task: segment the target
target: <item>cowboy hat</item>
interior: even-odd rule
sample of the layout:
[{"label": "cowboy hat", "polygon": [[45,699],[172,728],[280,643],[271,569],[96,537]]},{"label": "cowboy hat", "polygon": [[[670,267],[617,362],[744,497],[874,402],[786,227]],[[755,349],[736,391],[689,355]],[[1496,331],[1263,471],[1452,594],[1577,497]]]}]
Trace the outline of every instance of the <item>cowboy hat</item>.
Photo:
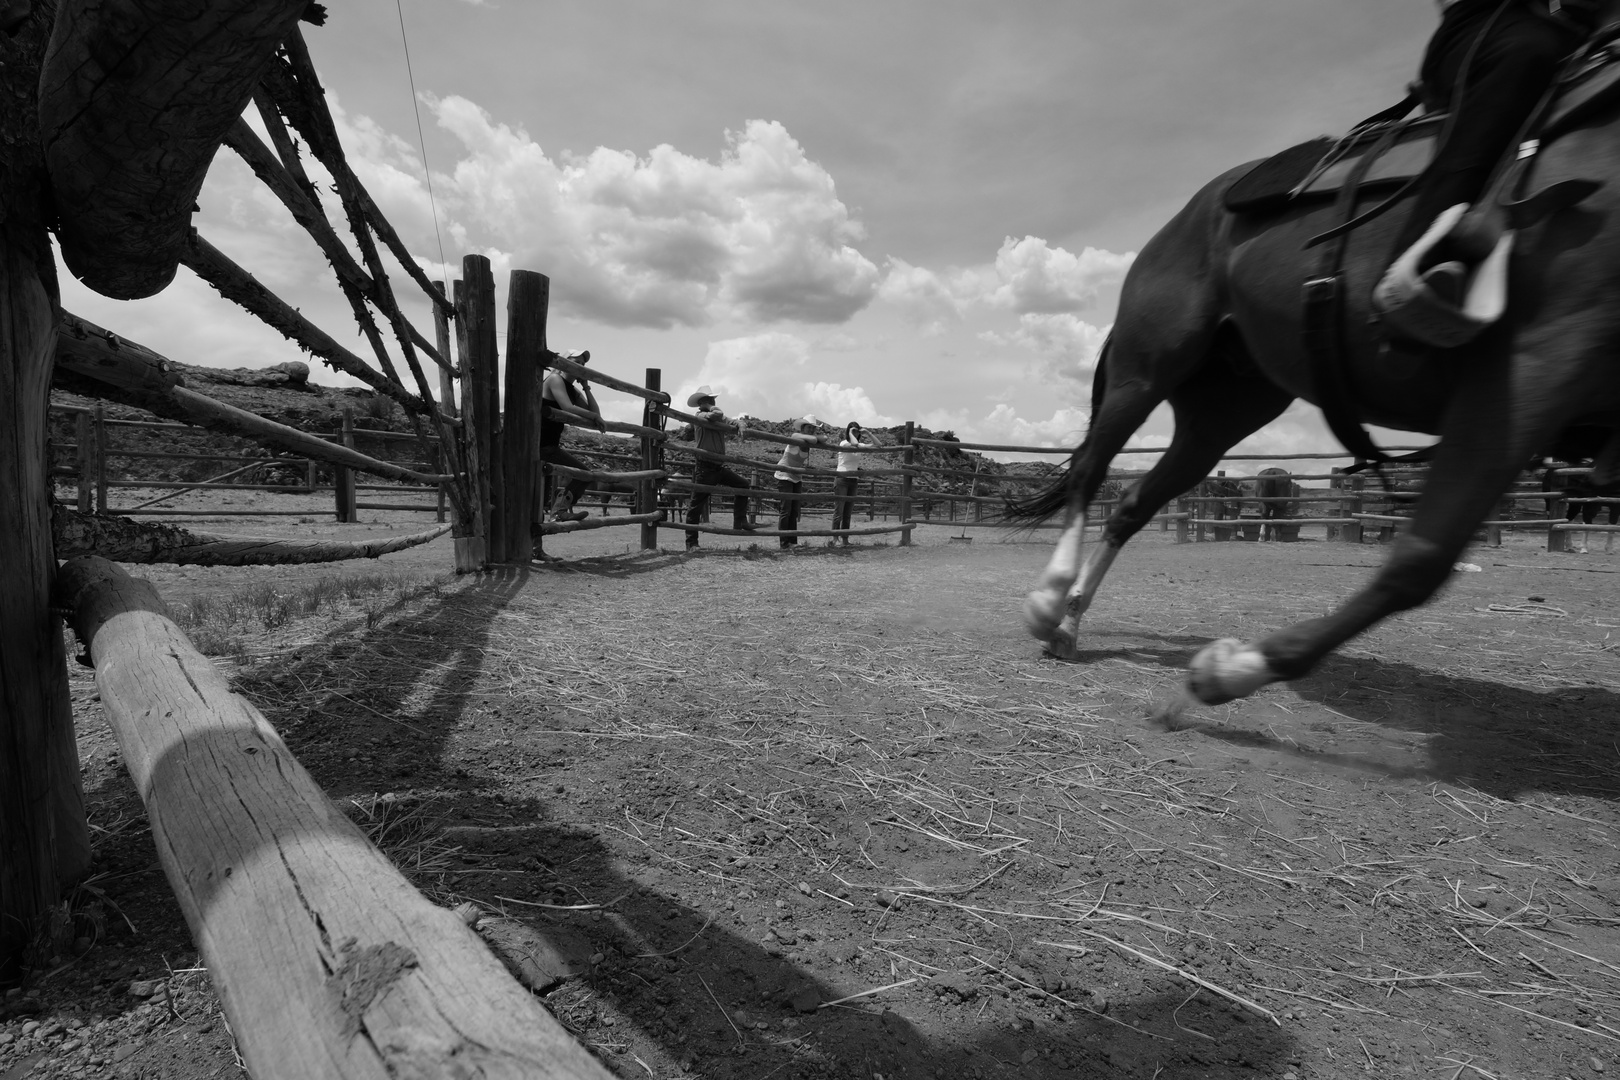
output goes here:
[{"label": "cowboy hat", "polygon": [[716,396],[713,390],[706,384],[700,386],[687,398],[687,403],[688,407],[696,407],[703,399],[714,400]]},{"label": "cowboy hat", "polygon": [[591,357],[590,351],[588,350],[576,350],[560,352],[556,354],[559,358],[581,364],[588,363]]},{"label": "cowboy hat", "polygon": [[803,428],[807,428],[813,431],[819,426],[819,420],[813,415],[807,415],[790,421],[790,426],[796,429]]}]

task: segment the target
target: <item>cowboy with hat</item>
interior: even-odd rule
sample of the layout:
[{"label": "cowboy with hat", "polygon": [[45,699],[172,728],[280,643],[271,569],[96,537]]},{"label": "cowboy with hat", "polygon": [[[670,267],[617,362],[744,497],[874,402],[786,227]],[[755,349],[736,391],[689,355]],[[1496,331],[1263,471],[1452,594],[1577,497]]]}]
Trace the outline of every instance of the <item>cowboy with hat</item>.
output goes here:
[{"label": "cowboy with hat", "polygon": [[798,538],[788,534],[797,531],[803,486],[803,473],[808,466],[810,448],[820,442],[816,433],[820,422],[814,415],[806,415],[789,422],[791,442],[785,446],[774,475],[778,489],[782,494],[779,503],[780,510],[778,528],[784,535],[779,537],[780,547],[785,550],[797,546]]},{"label": "cowboy with hat", "polygon": [[[696,489],[705,486],[727,487],[746,490],[749,486],[746,480],[722,462],[726,447],[725,429],[719,426],[729,422],[717,406],[715,392],[707,385],[700,385],[687,399],[688,406],[696,409],[698,422],[693,424],[697,445],[696,460],[693,477],[694,492],[687,516],[687,524],[694,525],[701,523],[712,493]],[[733,497],[733,529],[744,532],[754,532],[757,528],[748,522],[748,494],[738,494]],[[691,551],[698,547],[698,532],[689,529],[686,533],[686,548]]]},{"label": "cowboy with hat", "polygon": [[[581,383],[555,369],[547,371],[542,386],[539,443],[536,455],[540,461],[588,471],[589,466],[561,447],[560,443],[564,427],[569,423],[590,423],[599,431],[606,431],[601,413],[588,383]],[[575,477],[560,485],[553,476],[554,495],[547,521],[558,522],[582,520],[588,516],[587,511],[574,509],[574,504],[587,488],[588,481]],[[590,360],[590,352],[586,351],[554,354],[561,358],[583,365]]]}]

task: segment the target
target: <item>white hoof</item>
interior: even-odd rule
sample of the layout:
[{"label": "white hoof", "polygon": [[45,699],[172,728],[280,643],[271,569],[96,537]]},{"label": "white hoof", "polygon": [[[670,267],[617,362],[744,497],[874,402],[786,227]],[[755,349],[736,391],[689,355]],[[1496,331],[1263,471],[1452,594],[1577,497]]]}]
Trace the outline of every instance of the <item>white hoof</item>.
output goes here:
[{"label": "white hoof", "polygon": [[1078,625],[1075,619],[1068,617],[1045,640],[1044,652],[1057,659],[1072,661],[1078,658]]},{"label": "white hoof", "polygon": [[1067,598],[1063,592],[1050,589],[1037,589],[1027,594],[1024,606],[1025,625],[1031,635],[1042,641],[1049,641],[1064,619]]},{"label": "white hoof", "polygon": [[1190,665],[1187,683],[1188,691],[1204,704],[1212,705],[1228,702],[1248,695],[1278,678],[1257,648],[1232,638],[1223,638],[1210,643],[1195,656]]}]

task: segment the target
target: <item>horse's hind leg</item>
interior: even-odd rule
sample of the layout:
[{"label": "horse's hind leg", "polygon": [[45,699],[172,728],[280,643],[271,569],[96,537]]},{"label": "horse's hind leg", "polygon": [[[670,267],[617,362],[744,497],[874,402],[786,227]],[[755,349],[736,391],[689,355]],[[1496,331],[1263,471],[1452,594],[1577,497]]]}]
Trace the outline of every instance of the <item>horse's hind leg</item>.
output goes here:
[{"label": "horse's hind leg", "polygon": [[1092,602],[1110,566],[1125,543],[1152,520],[1168,502],[1205,478],[1228,448],[1279,415],[1292,399],[1286,392],[1257,377],[1238,377],[1221,356],[1212,358],[1168,398],[1175,414],[1175,430],[1170,447],[1147,475],[1125,493],[1105,524],[1100,542],[1094,546],[1068,592],[1065,616],[1048,638],[1047,651],[1058,657],[1074,658],[1079,620]]},{"label": "horse's hind leg", "polygon": [[[1513,416],[1510,405],[1514,400],[1503,384],[1483,382],[1466,387],[1450,405],[1441,443],[1409,531],[1398,534],[1388,557],[1371,582],[1326,616],[1292,625],[1251,645],[1225,638],[1206,647],[1192,660],[1187,683],[1189,691],[1205,704],[1217,704],[1248,695],[1269,682],[1302,677],[1332,650],[1387,616],[1423,604],[1445,584],[1476,529],[1517,477],[1524,462],[1562,427],[1566,418],[1557,414]],[[1556,403],[1558,396],[1549,388],[1546,397]]]}]

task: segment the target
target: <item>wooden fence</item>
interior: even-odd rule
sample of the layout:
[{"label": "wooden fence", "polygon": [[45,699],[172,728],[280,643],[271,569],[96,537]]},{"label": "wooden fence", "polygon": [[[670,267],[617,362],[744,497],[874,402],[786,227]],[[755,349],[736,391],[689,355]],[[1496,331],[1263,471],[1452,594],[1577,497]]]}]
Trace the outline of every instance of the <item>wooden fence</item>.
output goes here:
[{"label": "wooden fence", "polygon": [[[331,492],[335,521],[354,522],[358,510],[386,510],[428,513],[444,523],[448,510],[445,484],[415,485],[405,482],[380,484],[359,482],[352,466],[285,454],[247,453],[239,446],[223,452],[209,449],[156,451],[121,448],[116,435],[122,431],[153,431],[183,447],[187,439],[209,434],[203,428],[179,422],[107,418],[105,406],[51,405],[51,413],[71,420],[73,441],[53,443],[52,480],[74,490],[73,499],[58,499],[86,513],[149,517],[310,517],[312,509],[270,510],[212,506],[205,510],[177,510],[159,505],[188,492],[230,491],[308,495]],[[403,466],[424,475],[441,470],[444,462],[396,462],[387,451],[390,443],[418,440],[415,435],[356,427],[351,410],[345,410],[339,432],[309,433],[312,437],[353,450],[365,443],[378,444],[372,457],[383,463]],[[191,481],[132,478],[113,464],[120,461],[167,462],[200,462],[231,467],[204,480]],[[117,505],[112,493],[121,490],[168,491],[133,505]],[[254,481],[254,475],[277,471],[300,477],[298,483]],[[378,494],[396,498],[419,498],[416,502],[374,502]],[[438,437],[426,436],[427,443],[437,449]],[[252,442],[232,439],[252,449]]]}]

